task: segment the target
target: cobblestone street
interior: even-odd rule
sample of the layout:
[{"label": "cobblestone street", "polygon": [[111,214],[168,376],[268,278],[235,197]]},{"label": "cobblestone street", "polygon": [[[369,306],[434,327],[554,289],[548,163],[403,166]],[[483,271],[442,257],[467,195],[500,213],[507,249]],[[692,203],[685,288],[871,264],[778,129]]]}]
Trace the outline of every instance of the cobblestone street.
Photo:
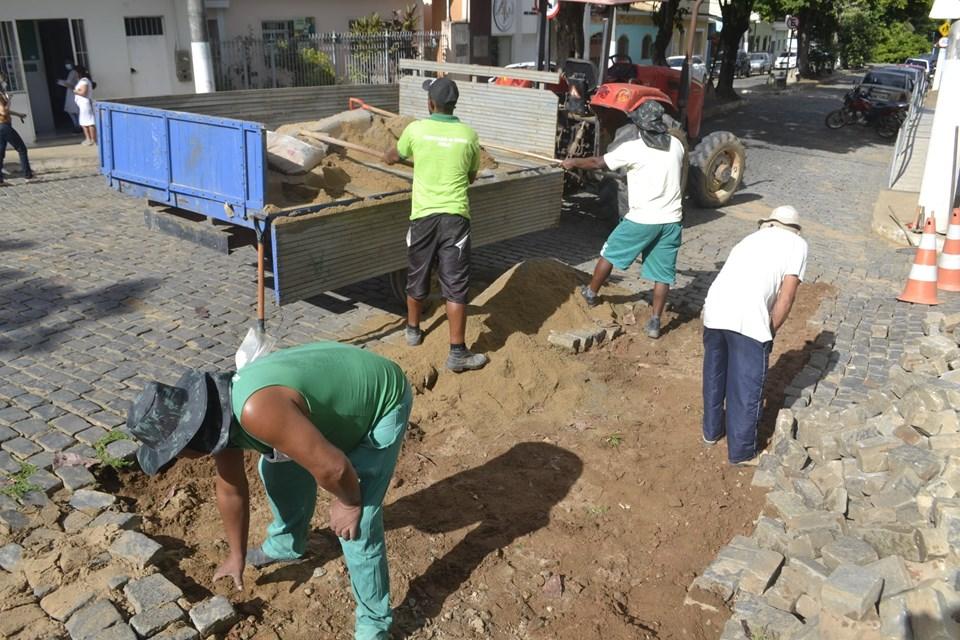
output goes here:
[{"label": "cobblestone street", "polygon": [[[123,427],[128,404],[150,379],[173,383],[185,367],[233,368],[235,350],[255,317],[255,250],[246,246],[227,256],[144,228],[142,201],[113,192],[98,175],[53,172],[28,183],[15,178],[0,193],[0,276],[0,469],[14,474],[24,462],[39,469],[31,479],[50,493],[64,484],[72,491],[94,482],[71,467],[54,468],[54,455],[64,452],[94,457],[94,447],[109,431]],[[730,207],[717,211],[687,209],[677,285],[669,302],[680,315],[674,324],[697,317],[709,286],[731,247],[756,227],[756,221],[776,205],[792,204],[803,216],[803,234],[810,244],[806,280],[832,283],[839,295],[825,302],[813,320],[821,335],[810,349],[811,361],[787,390],[787,406],[849,406],[886,382],[889,370],[905,352],[916,351],[929,308],[896,302],[913,259],[913,250],[900,249],[870,233],[874,199],[885,184],[893,148],[864,126],[827,131],[822,117],[840,103],[847,86],[839,77],[835,84],[805,85],[800,92],[753,93],[740,109],[707,123],[707,131],[730,130],[747,145],[746,182]],[[400,310],[384,277],[277,309],[268,299],[267,328],[284,346],[369,333],[372,317]],[[595,219],[574,202],[566,204],[560,227],[474,251],[475,279],[486,284],[520,260],[551,256],[589,272],[610,228],[609,220]],[[613,282],[646,296],[651,288],[634,271],[616,273]],[[960,311],[960,296],[942,293],[938,312]],[[0,513],[18,508],[14,500],[0,495]],[[114,443],[118,454],[129,455],[130,442]],[[388,337],[374,332],[369,341]]]}]

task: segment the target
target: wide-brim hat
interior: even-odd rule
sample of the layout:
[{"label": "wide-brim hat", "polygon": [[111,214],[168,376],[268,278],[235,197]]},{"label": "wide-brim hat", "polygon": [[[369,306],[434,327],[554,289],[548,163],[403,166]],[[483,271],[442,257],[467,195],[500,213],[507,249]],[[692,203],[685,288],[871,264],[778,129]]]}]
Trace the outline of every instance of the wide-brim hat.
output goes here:
[{"label": "wide-brim hat", "polygon": [[760,220],[758,224],[761,224],[772,221],[799,229],[801,228],[799,212],[794,207],[787,205],[777,207],[771,211],[770,215]]},{"label": "wide-brim hat", "polygon": [[230,402],[230,374],[210,374],[195,370],[187,370],[174,386],[150,381],[132,404],[128,413],[127,429],[142,443],[136,455],[141,468],[149,475],[155,474],[186,448],[212,454],[222,450],[228,442],[232,413]]}]

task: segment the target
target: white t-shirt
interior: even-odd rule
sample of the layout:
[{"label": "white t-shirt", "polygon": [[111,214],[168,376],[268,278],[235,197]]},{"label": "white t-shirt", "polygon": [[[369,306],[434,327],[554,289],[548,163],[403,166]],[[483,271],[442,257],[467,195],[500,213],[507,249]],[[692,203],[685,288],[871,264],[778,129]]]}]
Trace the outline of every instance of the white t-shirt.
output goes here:
[{"label": "white t-shirt", "polygon": [[624,218],[633,222],[643,224],[662,224],[678,222],[682,220],[682,168],[685,149],[679,140],[672,136],[670,149],[666,151],[650,148],[640,139],[628,141],[604,155],[604,161],[611,170],[627,168],[629,211]]},{"label": "white t-shirt", "polygon": [[704,306],[703,325],[708,328],[734,331],[764,343],[772,340],[770,312],[775,302],[785,275],[795,275],[803,279],[807,254],[807,242],[796,233],[780,227],[764,227],[742,239],[731,251],[729,257],[708,291]]}]

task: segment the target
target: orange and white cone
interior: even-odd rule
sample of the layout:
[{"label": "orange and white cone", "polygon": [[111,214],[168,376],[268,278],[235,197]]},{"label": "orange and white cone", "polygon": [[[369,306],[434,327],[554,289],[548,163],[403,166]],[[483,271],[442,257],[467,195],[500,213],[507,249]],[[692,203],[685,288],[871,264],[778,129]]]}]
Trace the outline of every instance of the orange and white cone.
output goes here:
[{"label": "orange and white cone", "polygon": [[938,289],[946,291],[960,291],[960,208],[955,208],[952,213],[947,231],[946,238],[938,264]]},{"label": "orange and white cone", "polygon": [[920,244],[904,290],[897,299],[901,301],[918,304],[935,305],[939,303],[937,299],[937,250],[936,235],[934,219],[930,216],[926,218]]}]

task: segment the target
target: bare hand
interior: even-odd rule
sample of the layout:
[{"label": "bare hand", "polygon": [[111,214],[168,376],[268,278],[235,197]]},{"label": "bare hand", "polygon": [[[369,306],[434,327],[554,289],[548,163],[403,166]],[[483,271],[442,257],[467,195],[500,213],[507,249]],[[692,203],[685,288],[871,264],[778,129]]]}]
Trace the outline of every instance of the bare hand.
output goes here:
[{"label": "bare hand", "polygon": [[330,510],[330,526],[334,533],[339,537],[345,540],[356,540],[359,536],[359,524],[362,513],[362,507],[359,505],[354,506],[350,505],[344,505],[340,500],[335,500],[331,503]]},{"label": "bare hand", "polygon": [[565,170],[572,170],[576,168],[574,159],[568,158],[561,161],[560,166]]},{"label": "bare hand", "polygon": [[218,568],[213,577],[214,582],[225,577],[229,577],[233,579],[236,590],[243,590],[243,573],[245,565],[245,559],[243,555],[237,556],[231,554]]}]

